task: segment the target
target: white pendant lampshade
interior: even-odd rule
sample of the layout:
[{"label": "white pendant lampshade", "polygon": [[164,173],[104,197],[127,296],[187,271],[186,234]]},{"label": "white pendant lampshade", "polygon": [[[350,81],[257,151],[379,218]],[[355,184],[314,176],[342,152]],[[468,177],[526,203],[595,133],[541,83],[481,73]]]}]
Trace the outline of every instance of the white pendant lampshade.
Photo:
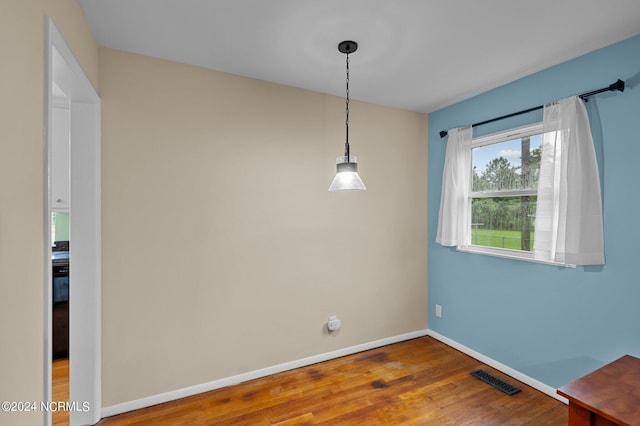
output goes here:
[{"label": "white pendant lampshade", "polygon": [[329,188],[329,191],[351,191],[366,190],[366,187],[357,172],[357,158],[354,156],[348,157],[342,156],[337,158],[336,162],[337,166],[337,172]]},{"label": "white pendant lampshade", "polygon": [[366,187],[358,174],[358,165],[356,156],[350,156],[349,137],[349,54],[355,52],[359,45],[353,41],[343,41],[338,46],[339,51],[346,54],[346,122],[345,120],[346,130],[345,155],[337,158],[337,172],[329,188],[329,191],[357,191],[366,190]]}]

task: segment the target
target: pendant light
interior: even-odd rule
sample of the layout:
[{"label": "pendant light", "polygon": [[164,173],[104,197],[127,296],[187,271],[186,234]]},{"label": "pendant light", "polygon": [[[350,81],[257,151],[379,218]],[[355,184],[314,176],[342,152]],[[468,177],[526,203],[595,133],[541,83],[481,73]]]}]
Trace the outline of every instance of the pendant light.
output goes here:
[{"label": "pendant light", "polygon": [[338,46],[338,50],[342,53],[346,54],[346,119],[345,123],[346,127],[346,133],[345,152],[344,156],[338,157],[336,162],[337,166],[337,173],[330,186],[328,191],[353,191],[366,190],[366,187],[358,174],[357,156],[350,156],[349,137],[349,54],[355,52],[359,45],[353,41],[343,41]]}]

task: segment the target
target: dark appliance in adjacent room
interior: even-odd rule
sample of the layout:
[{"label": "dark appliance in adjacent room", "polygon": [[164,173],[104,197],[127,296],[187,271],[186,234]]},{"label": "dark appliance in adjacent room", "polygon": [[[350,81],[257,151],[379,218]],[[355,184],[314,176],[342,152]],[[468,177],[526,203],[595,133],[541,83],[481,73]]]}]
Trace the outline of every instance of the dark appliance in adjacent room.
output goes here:
[{"label": "dark appliance in adjacent room", "polygon": [[52,248],[52,337],[52,352],[53,360],[68,358],[69,350],[69,241],[56,241]]}]

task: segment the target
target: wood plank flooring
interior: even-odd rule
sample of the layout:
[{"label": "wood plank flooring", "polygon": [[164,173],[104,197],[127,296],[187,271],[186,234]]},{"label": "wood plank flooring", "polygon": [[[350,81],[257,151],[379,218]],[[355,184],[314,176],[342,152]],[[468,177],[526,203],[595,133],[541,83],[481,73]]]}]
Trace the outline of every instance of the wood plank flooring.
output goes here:
[{"label": "wood plank flooring", "polygon": [[[430,337],[423,337],[336,359],[186,398],[104,419],[98,426],[141,425],[366,425],[567,425],[567,407],[562,403],[529,387]],[[470,375],[475,369],[482,369],[523,390],[519,393],[509,396]]]},{"label": "wood plank flooring", "polygon": [[[52,401],[69,401],[69,359],[59,359],[52,362]],[[69,413],[66,411],[55,411],[52,415],[52,426],[68,426],[69,422]]]}]

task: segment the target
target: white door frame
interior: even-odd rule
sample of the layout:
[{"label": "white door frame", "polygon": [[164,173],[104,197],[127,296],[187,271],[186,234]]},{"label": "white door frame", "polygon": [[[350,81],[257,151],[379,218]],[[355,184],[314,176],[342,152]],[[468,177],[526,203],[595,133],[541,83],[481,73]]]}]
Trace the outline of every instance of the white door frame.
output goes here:
[{"label": "white door frame", "polygon": [[[45,180],[45,260],[44,305],[45,343],[44,366],[45,393],[43,401],[52,401],[52,315],[51,221],[51,202],[50,197],[53,93],[54,83],[69,97],[70,125],[70,284],[69,292],[70,306],[69,316],[70,396],[70,425],[96,424],[101,418],[101,114],[100,98],[50,17],[46,17],[46,108],[45,139],[46,149]],[[44,426],[51,425],[51,412],[44,412]]]}]

